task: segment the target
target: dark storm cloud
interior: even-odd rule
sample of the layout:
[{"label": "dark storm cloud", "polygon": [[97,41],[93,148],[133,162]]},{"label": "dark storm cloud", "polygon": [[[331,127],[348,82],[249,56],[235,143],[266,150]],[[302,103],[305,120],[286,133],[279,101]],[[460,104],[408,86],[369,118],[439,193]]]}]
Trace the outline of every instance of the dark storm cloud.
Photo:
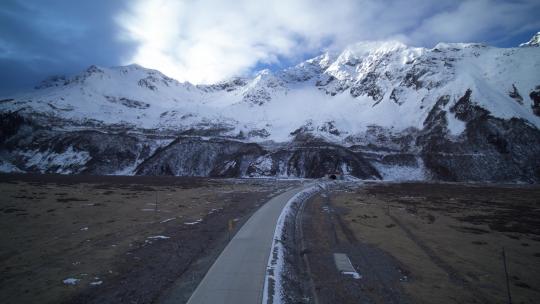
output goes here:
[{"label": "dark storm cloud", "polygon": [[52,74],[67,74],[77,72],[92,64],[108,66],[121,64],[123,58],[129,57],[134,47],[133,43],[119,39],[119,33],[115,24],[114,18],[120,11],[124,9],[127,2],[102,0],[86,1],[53,0],[41,1],[37,0],[33,1],[3,0],[0,5],[0,94],[3,95],[33,86],[44,78]]}]

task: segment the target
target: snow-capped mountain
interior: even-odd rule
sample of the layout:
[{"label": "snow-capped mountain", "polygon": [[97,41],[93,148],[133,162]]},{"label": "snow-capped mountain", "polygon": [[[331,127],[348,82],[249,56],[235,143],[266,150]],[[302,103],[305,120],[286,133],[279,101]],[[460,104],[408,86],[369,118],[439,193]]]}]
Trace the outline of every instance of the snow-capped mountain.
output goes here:
[{"label": "snow-capped mountain", "polygon": [[[239,77],[211,85],[195,85],[179,82],[160,73],[137,65],[108,68],[92,66],[79,75],[71,77],[56,76],[42,82],[34,91],[0,99],[0,110],[3,116],[2,149],[0,157],[4,171],[78,172],[235,176],[320,176],[329,171],[338,171],[366,178],[402,178],[466,180],[540,180],[539,163],[540,138],[540,52],[537,35],[519,48],[497,48],[479,44],[439,44],[432,49],[411,47],[398,42],[362,42],[350,46],[338,54],[326,53],[281,71],[273,72],[264,70],[251,77]],[[130,157],[114,157],[114,166],[99,165],[99,170],[90,166],[112,150],[122,153],[130,150]],[[481,167],[490,156],[492,161],[503,164],[491,173]],[[528,139],[507,138],[515,131]],[[111,147],[95,148],[110,140]],[[75,160],[71,163],[63,161],[67,154]],[[129,138],[132,144],[122,145],[118,143]],[[192,159],[201,154],[207,154],[198,161]],[[54,148],[55,141],[63,141]]]},{"label": "snow-capped mountain", "polygon": [[540,46],[540,32],[539,32],[535,34],[528,42],[520,44],[520,47],[536,47]]}]

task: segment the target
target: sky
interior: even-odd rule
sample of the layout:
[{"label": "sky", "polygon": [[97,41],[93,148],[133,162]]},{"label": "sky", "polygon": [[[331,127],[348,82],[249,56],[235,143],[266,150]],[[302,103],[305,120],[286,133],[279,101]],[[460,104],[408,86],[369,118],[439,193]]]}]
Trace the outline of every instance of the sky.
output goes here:
[{"label": "sky", "polygon": [[367,40],[397,40],[412,46],[432,47],[439,42],[481,42],[500,47],[512,47],[526,41],[540,30],[540,0],[301,0],[91,0],[1,0],[0,5],[0,95],[7,95],[20,91],[29,90],[48,76],[76,74],[93,64],[100,66],[116,66],[136,63],[148,68],[157,69],[178,80],[196,83],[214,83],[234,76],[249,75],[263,68],[278,69],[293,65],[328,50],[336,52],[355,42]]}]

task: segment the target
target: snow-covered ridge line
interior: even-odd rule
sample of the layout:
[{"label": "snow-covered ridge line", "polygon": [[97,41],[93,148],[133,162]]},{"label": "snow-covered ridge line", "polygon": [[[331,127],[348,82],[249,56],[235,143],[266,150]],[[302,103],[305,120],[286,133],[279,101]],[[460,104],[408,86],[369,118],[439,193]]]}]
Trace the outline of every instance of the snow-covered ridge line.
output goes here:
[{"label": "snow-covered ridge line", "polygon": [[4,132],[0,138],[0,171],[76,174],[134,174],[232,177],[248,176],[253,177],[273,176],[318,178],[333,171],[360,178],[409,179],[436,179],[458,181],[517,181],[540,182],[540,134],[540,51],[537,34],[526,47],[499,48],[473,43],[441,43],[431,49],[411,47],[398,42],[363,42],[352,45],[337,54],[326,53],[281,71],[263,71],[252,77],[235,78],[213,85],[197,86],[178,82],[157,71],[135,65],[111,68],[91,67],[77,76],[52,78],[36,90],[0,99],[0,115]]},{"label": "snow-covered ridge line", "polygon": [[286,247],[283,244],[285,233],[286,223],[290,216],[294,216],[292,209],[326,187],[325,183],[318,183],[315,185],[304,189],[292,197],[287,203],[283,209],[277,221],[267,266],[263,292],[262,304],[278,304],[283,303],[284,289],[282,277],[285,275],[285,263],[284,259]]},{"label": "snow-covered ridge line", "polygon": [[540,45],[540,32],[537,32],[528,42],[520,44],[519,46],[522,47],[539,47]]},{"label": "snow-covered ridge line", "polygon": [[[540,49],[536,47],[498,48],[472,43],[441,43],[432,48],[411,47],[395,41],[372,41],[353,44],[338,54],[325,53],[284,70],[273,72],[264,70],[251,77],[241,78],[237,77],[211,85],[195,85],[179,82],[157,71],[136,65],[108,68],[93,66],[73,77],[53,77],[39,86],[37,90],[0,99],[0,112],[17,111],[22,114],[81,124],[120,125],[129,128],[186,131],[193,130],[218,130],[222,136],[245,138],[253,143],[271,140],[278,142],[288,142],[294,137],[290,134],[301,127],[339,144],[348,137],[365,132],[371,124],[399,131],[409,128],[422,129],[424,120],[438,99],[448,95],[447,109],[471,89],[472,99],[494,116],[506,119],[521,118],[540,128],[540,118],[534,111],[537,107],[530,96],[540,84]],[[457,135],[464,129],[448,114],[449,125],[453,135]],[[526,46],[538,45],[538,34]]]}]

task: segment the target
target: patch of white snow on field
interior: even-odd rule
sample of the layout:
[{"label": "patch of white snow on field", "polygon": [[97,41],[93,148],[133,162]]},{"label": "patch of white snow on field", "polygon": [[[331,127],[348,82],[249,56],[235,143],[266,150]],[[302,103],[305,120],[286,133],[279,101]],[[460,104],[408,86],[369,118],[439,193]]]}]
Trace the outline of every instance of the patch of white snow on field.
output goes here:
[{"label": "patch of white snow on field", "polygon": [[67,285],[74,285],[79,284],[77,283],[81,280],[80,279],[72,278],[68,278],[63,280],[63,283]]},{"label": "patch of white snow on field", "polygon": [[168,218],[170,219],[166,219],[160,222],[160,223],[164,223],[177,219],[175,218]]},{"label": "patch of white snow on field", "polygon": [[202,222],[202,219],[199,219],[199,220],[192,222],[186,222],[183,224],[188,225],[194,225],[199,223]]},{"label": "patch of white snow on field", "polygon": [[215,208],[211,209],[208,213],[208,215],[210,215],[216,212],[218,212],[222,210],[224,208]]},{"label": "patch of white snow on field", "polygon": [[272,244],[270,255],[268,260],[264,286],[262,304],[268,304],[270,299],[269,295],[270,285],[273,285],[272,291],[273,291],[271,303],[283,303],[284,289],[282,278],[284,267],[284,255],[285,255],[283,243],[285,228],[285,222],[288,216],[291,214],[293,205],[297,204],[305,200],[326,186],[318,184],[318,185],[309,187],[301,191],[295,195],[287,202],[280,215],[277,221]]},{"label": "patch of white snow on field", "polygon": [[361,279],[362,277],[358,272],[352,271],[345,271],[340,273],[343,273],[341,274],[348,275],[353,275],[351,276],[355,279]]},{"label": "patch of white snow on field", "polygon": [[100,281],[91,282],[90,285],[95,286],[100,285],[104,282],[100,280]]},{"label": "patch of white snow on field", "polygon": [[168,239],[171,237],[160,235],[156,235],[158,236],[152,236],[146,237],[149,239]]}]

